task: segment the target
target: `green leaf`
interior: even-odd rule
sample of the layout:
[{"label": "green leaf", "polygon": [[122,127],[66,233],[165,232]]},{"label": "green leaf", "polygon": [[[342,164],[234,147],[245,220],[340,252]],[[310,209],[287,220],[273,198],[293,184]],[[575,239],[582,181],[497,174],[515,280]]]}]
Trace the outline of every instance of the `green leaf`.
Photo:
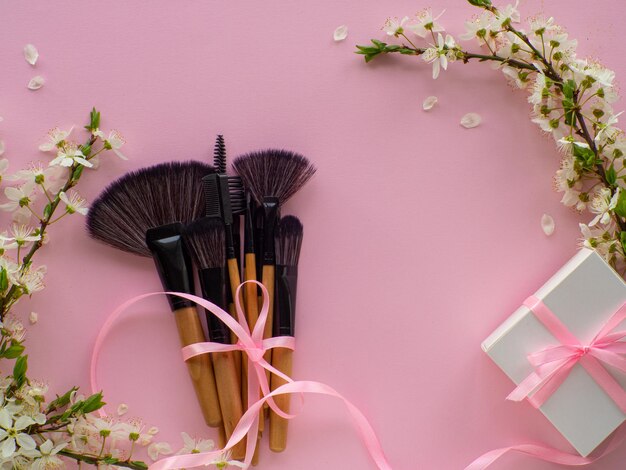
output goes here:
[{"label": "green leaf", "polygon": [[26,372],[28,367],[27,363],[28,357],[27,355],[18,357],[15,363],[13,370],[13,378],[16,383],[18,388],[22,386],[26,380]]},{"label": "green leaf", "polygon": [[145,462],[141,461],[130,461],[130,463],[136,467],[143,469],[148,469],[148,465]]},{"label": "green leaf", "polygon": [[613,164],[612,164],[606,172],[606,178],[609,185],[614,186],[616,182],[617,175]]},{"label": "green leaf", "polygon": [[480,7],[483,8],[487,8],[492,6],[492,4],[490,0],[468,0],[468,3],[474,6]]},{"label": "green leaf", "polygon": [[589,170],[593,168],[598,162],[595,154],[590,148],[582,147],[577,145],[573,145],[573,153],[576,159],[581,165],[584,170]]},{"label": "green leaf", "polygon": [[614,212],[621,217],[626,217],[626,191],[620,191],[620,194],[618,198]]},{"label": "green leaf", "polygon": [[8,279],[8,273],[6,269],[7,268],[2,267],[1,269],[0,267],[0,290],[5,291],[8,287],[9,280]]},{"label": "green leaf", "polygon": [[83,165],[78,165],[74,170],[72,174],[72,180],[75,181],[79,180],[80,177],[83,171],[84,167]]},{"label": "green leaf", "polygon": [[106,404],[102,400],[103,396],[102,395],[102,391],[91,396],[84,400],[82,408],[82,412],[86,414],[97,410],[103,407]]},{"label": "green leaf", "polygon": [[97,111],[95,107],[93,107],[90,113],[90,120],[89,124],[85,127],[85,129],[90,131],[98,129],[100,125],[100,112]]},{"label": "green leaf", "polygon": [[49,203],[44,207],[43,216],[44,214],[44,218],[49,218],[52,214],[52,207],[51,203]]},{"label": "green leaf", "polygon": [[70,401],[72,393],[78,390],[78,387],[74,387],[64,394],[60,396],[57,395],[57,398],[48,404],[48,412],[50,412],[57,409],[62,408],[68,405]]},{"label": "green leaf", "polygon": [[25,347],[19,343],[17,342],[13,342],[10,347],[6,349],[3,354],[4,357],[9,359],[13,359],[18,358],[22,354],[25,349]]}]

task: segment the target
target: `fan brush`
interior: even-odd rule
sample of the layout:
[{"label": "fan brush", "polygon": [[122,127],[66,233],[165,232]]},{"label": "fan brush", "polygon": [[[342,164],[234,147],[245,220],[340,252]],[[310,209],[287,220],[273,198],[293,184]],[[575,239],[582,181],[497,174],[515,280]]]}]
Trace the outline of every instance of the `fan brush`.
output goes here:
[{"label": "fan brush", "polygon": [[[130,172],[110,184],[93,203],[87,217],[87,227],[90,236],[115,248],[142,256],[152,256],[165,291],[194,294],[192,265],[183,244],[182,235],[185,224],[202,216],[204,209],[201,178],[215,171],[212,166],[196,161],[164,163]],[[211,361],[207,354],[188,359],[187,365],[205,421],[209,426],[216,427],[221,425],[221,416]],[[182,346],[206,341],[194,302],[168,295],[168,300],[176,322]]]},{"label": "fan brush", "polygon": [[[227,294],[229,289],[227,285],[225,238],[225,232],[222,219],[206,217],[196,220],[187,226],[184,235],[184,239],[198,269],[198,277],[203,297],[226,311],[228,307]],[[236,362],[236,357],[233,351],[211,353],[213,366],[224,427],[227,441],[230,438],[243,413],[240,391],[240,379]],[[206,311],[209,339],[223,344],[231,344],[231,339],[230,331],[222,321],[210,312]],[[241,440],[233,449],[233,454],[236,459],[243,459],[245,455],[245,440]]]},{"label": "fan brush", "polygon": [[[296,216],[285,216],[279,221],[276,240],[276,270],[275,303],[273,330],[273,336],[294,336],[295,330],[296,296],[297,291],[298,265],[303,236],[303,225]],[[270,428],[269,443],[271,451],[278,452],[285,450],[287,442],[288,421],[270,410]],[[286,348],[273,348],[272,364],[275,368],[289,376],[292,376],[292,359],[293,351]],[[290,406],[290,394],[282,394],[273,398],[280,409],[288,413]],[[286,383],[283,379],[276,375],[271,376],[271,391]]]},{"label": "fan brush", "polygon": [[312,177],[316,170],[307,158],[294,152],[270,149],[250,153],[236,158],[233,163],[233,167],[238,174],[256,202],[263,209],[263,259],[262,282],[269,294],[269,314],[265,329],[265,337],[271,336],[273,319],[274,283],[276,258],[275,253],[275,231],[280,207],[292,196]]}]

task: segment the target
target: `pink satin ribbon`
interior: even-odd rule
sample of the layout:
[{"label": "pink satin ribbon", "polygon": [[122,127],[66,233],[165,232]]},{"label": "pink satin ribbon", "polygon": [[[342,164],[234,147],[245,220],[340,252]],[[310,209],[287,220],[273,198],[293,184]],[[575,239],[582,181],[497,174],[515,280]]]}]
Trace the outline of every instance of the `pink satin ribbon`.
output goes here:
[{"label": "pink satin ribbon", "polygon": [[612,366],[626,373],[626,359],[620,354],[626,354],[626,343],[620,341],[626,337],[626,331],[612,332],[626,317],[626,303],[621,306],[608,320],[588,345],[583,345],[539,298],[531,296],[524,303],[534,314],[546,328],[561,344],[556,346],[551,346],[529,355],[528,359],[535,370],[524,379],[506,399],[518,401],[528,398],[532,405],[538,408],[560,387],[576,364],[580,364],[594,379],[598,384],[613,400],[626,415],[626,392],[601,363]]},{"label": "pink satin ribbon", "polygon": [[[626,358],[620,355],[626,354],[626,343],[620,341],[626,337],[626,331],[612,332],[626,317],[626,303],[621,306],[608,320],[588,345],[583,345],[539,298],[531,296],[523,303],[561,344],[548,347],[528,356],[529,363],[536,369],[524,379],[506,399],[520,401],[527,398],[534,407],[539,408],[560,386],[566,379],[574,366],[579,363],[594,379],[598,384],[614,401],[621,410],[626,414],[626,392],[604,367],[601,363],[612,366],[626,373]],[[522,444],[489,451],[472,462],[465,470],[483,470],[508,452],[518,452],[544,461],[571,466],[582,466],[587,465],[610,453],[623,442],[626,435],[623,426],[618,434],[613,436],[609,445],[600,453],[592,458],[564,452],[546,446],[531,444]]]},{"label": "pink satin ribbon", "polygon": [[[340,399],[345,404],[364,443],[372,459],[381,470],[391,469],[375,432],[365,416],[351,403],[332,388],[322,383],[311,381],[295,381],[268,364],[263,357],[266,351],[275,347],[295,348],[295,341],[293,337],[279,337],[263,339],[263,333],[269,310],[268,293],[263,285],[255,281],[246,281],[256,283],[261,287],[263,294],[263,305],[257,322],[251,333],[240,303],[240,291],[245,282],[238,287],[235,300],[235,306],[239,322],[215,304],[193,295],[174,292],[160,292],[141,295],[129,300],[116,309],[106,320],[96,339],[91,359],[90,372],[91,390],[95,391],[99,389],[97,383],[97,366],[100,350],[105,338],[118,318],[124,313],[129,306],[145,298],[156,295],[175,295],[192,301],[210,311],[226,324],[238,338],[237,344],[197,343],[182,348],[183,360],[199,355],[214,352],[240,350],[247,354],[251,367],[248,368],[248,401],[251,405],[238,423],[224,448],[216,451],[167,457],[156,462],[150,466],[150,470],[165,470],[194,467],[210,464],[248,435],[254,437],[247,440],[246,453],[244,464],[249,467],[253,456],[258,432],[259,413],[265,402],[279,415],[289,420],[295,416],[284,412],[274,403],[273,397],[280,394],[307,393],[326,395]],[[270,392],[265,369],[283,378],[287,383]],[[258,400],[259,387],[264,395]]]}]

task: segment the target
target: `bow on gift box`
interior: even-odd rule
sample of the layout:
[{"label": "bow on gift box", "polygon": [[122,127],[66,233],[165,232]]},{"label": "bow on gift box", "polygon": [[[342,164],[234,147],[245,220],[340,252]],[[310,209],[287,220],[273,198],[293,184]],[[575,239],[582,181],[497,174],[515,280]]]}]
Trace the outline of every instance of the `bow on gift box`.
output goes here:
[{"label": "bow on gift box", "polygon": [[[213,303],[193,295],[174,292],[160,292],[141,295],[131,299],[119,307],[107,318],[96,339],[91,359],[90,373],[92,390],[98,390],[97,381],[97,366],[99,354],[103,341],[115,322],[129,306],[147,297],[158,295],[175,295],[192,301],[213,313],[235,333],[238,338],[237,344],[225,344],[208,342],[189,345],[182,350],[184,360],[206,353],[240,350],[246,353],[252,367],[248,367],[248,403],[251,404],[233,431],[231,436],[223,449],[209,452],[174,456],[161,459],[150,466],[150,470],[166,470],[201,466],[211,464],[248,435],[253,437],[247,440],[246,455],[243,465],[245,469],[249,467],[253,456],[258,430],[259,413],[266,402],[279,415],[289,420],[295,416],[285,413],[274,403],[273,396],[289,393],[310,393],[331,396],[339,399],[345,404],[364,443],[372,459],[380,470],[391,470],[375,432],[365,416],[351,403],[332,388],[322,383],[313,381],[294,381],[270,365],[262,356],[267,350],[276,347],[295,349],[295,338],[286,336],[263,339],[263,333],[269,310],[268,292],[263,285],[255,281],[246,281],[239,286],[236,293],[235,304],[238,322],[229,314]],[[258,319],[252,332],[250,332],[240,301],[240,290],[248,282],[253,282],[261,288],[263,297],[263,305]],[[265,370],[278,375],[288,382],[270,393]],[[262,399],[257,399],[259,387],[263,393]]]},{"label": "bow on gift box", "polygon": [[528,356],[529,361],[536,370],[526,377],[506,399],[520,401],[526,398],[538,409],[562,384],[576,364],[580,364],[626,415],[626,392],[601,363],[606,364],[626,373],[626,358],[620,355],[626,354],[626,343],[621,341],[626,337],[626,331],[611,332],[626,318],[626,303],[621,306],[609,319],[588,345],[582,344],[540,299],[531,296],[523,303],[561,344],[556,346],[551,346]]}]

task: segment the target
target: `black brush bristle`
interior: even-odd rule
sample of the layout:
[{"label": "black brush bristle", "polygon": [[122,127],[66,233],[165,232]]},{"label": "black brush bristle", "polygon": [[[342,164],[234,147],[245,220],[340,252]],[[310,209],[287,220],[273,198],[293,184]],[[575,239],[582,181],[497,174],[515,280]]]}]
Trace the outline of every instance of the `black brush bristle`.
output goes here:
[{"label": "black brush bristle", "polygon": [[296,266],[298,265],[303,237],[303,226],[300,220],[296,216],[288,215],[281,218],[278,227],[276,238],[276,262],[278,265],[291,266]]},{"label": "black brush bristle", "polygon": [[226,173],[227,164],[226,159],[226,151],[224,138],[221,134],[217,136],[214,149],[214,165],[217,173],[224,174]]},{"label": "black brush bristle", "polygon": [[211,174],[202,178],[203,191],[205,202],[205,211],[204,215],[210,217],[217,217],[221,216],[220,201],[220,192],[218,178],[218,174]]},{"label": "black brush bristle", "polygon": [[231,208],[234,215],[243,214],[246,210],[246,204],[245,191],[244,186],[242,180],[239,176],[228,176],[228,190],[230,197]]},{"label": "black brush bristle", "polygon": [[312,163],[305,157],[294,152],[283,150],[268,149],[270,150],[257,151],[237,157],[233,162],[233,168],[242,179],[245,187],[250,190],[257,203],[262,204],[263,197],[276,197],[281,205],[289,199],[295,193],[312,177],[316,170]]},{"label": "black brush bristle", "polygon": [[90,236],[115,248],[143,256],[152,256],[144,240],[148,229],[175,222],[188,223],[204,215],[205,208],[201,178],[216,171],[211,165],[195,161],[169,162],[129,172],[110,184],[93,203],[87,216],[87,228]]},{"label": "black brush bristle", "polygon": [[216,268],[220,268],[224,267],[226,263],[225,240],[225,230],[223,222],[219,218],[205,217],[191,222],[186,228],[183,234],[186,245],[190,253],[195,260],[198,269]]}]

